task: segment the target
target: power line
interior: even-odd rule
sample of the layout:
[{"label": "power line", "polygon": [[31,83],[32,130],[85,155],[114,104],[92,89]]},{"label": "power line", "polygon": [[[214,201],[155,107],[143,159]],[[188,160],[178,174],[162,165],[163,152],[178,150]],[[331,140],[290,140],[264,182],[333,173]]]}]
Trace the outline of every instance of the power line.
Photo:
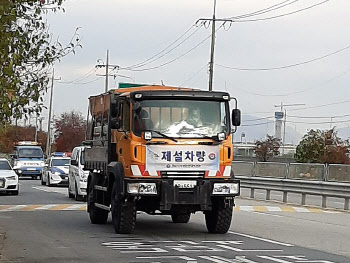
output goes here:
[{"label": "power line", "polygon": [[346,117],[350,116],[350,114],[343,114],[345,115],[329,116],[325,117],[319,116],[302,116],[288,115],[288,117],[296,118],[305,119],[329,119]]},{"label": "power line", "polygon": [[270,122],[261,123],[251,124],[245,125],[241,125],[241,127],[242,127],[257,126],[271,124],[269,123],[274,123],[274,121],[268,121]]},{"label": "power line", "polygon": [[206,63],[202,68],[201,68],[193,75],[181,84],[179,87],[181,87],[190,81],[194,78],[208,66]]},{"label": "power line", "polygon": [[323,56],[319,57],[306,61],[288,65],[276,67],[264,68],[242,68],[226,66],[218,64],[216,64],[217,66],[228,69],[243,71],[264,71],[277,70],[289,68],[298,66],[306,64],[319,60],[323,59],[330,56],[334,55],[350,48],[350,45],[343,48]]},{"label": "power line", "polygon": [[82,76],[70,81],[61,81],[57,83],[70,84],[81,81],[88,78],[89,77],[94,74],[97,70],[97,69],[98,68],[94,67]]},{"label": "power line", "polygon": [[265,117],[253,119],[247,120],[243,120],[243,122],[247,122],[254,121],[264,120],[269,119],[274,117],[272,116],[267,116],[269,117]]},{"label": "power line", "polygon": [[249,17],[260,15],[269,12],[274,11],[276,10],[292,4],[296,2],[298,2],[298,0],[293,0],[295,1],[290,2],[290,0],[286,0],[278,4],[273,5],[267,8],[262,9],[254,12],[241,15],[237,16],[230,17],[230,19],[240,19],[244,18]]},{"label": "power line", "polygon": [[350,102],[350,100],[347,100],[343,101],[331,103],[319,105],[306,107],[291,109],[288,111],[294,111],[307,109],[316,108],[324,107],[329,106],[341,104],[348,103]]},{"label": "power line", "polygon": [[198,44],[183,54],[179,56],[174,59],[167,62],[159,65],[157,66],[152,67],[143,69],[134,69],[120,68],[122,69],[132,71],[147,71],[160,68],[167,65],[172,63],[176,61],[181,58],[190,53],[201,45],[212,36],[210,35],[204,39]]},{"label": "power line", "polygon": [[326,0],[321,2],[320,2],[311,6],[304,8],[291,12],[279,15],[264,18],[256,19],[238,20],[233,21],[235,22],[253,22],[269,20],[278,18],[283,17],[297,13],[310,9],[323,4],[331,0]]},{"label": "power line", "polygon": [[[186,41],[196,33],[197,33],[201,26],[200,27],[196,27],[198,28],[186,38],[177,45],[171,49],[166,52],[165,51],[171,47],[187,34],[190,30],[191,31],[194,26],[193,24],[189,29],[188,29],[179,37],[169,45],[156,54],[149,58],[139,63],[127,67],[121,68],[124,69],[129,69],[138,68],[149,64],[163,57],[168,54],[172,51],[174,50]],[[159,57],[157,56],[162,55]]]}]

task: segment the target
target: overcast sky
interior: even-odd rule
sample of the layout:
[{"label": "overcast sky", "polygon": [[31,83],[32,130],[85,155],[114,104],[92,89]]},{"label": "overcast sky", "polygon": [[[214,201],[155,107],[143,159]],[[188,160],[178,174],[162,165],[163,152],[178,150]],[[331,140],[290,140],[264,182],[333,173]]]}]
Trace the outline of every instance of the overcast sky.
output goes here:
[{"label": "overcast sky", "polygon": [[[303,124],[297,122],[330,122],[332,117],[350,114],[350,48],[334,55],[306,64],[281,70],[249,71],[232,70],[224,67],[252,69],[282,67],[307,61],[327,55],[350,46],[350,0],[289,0],[217,0],[217,18],[229,18],[251,13],[283,3],[288,5],[259,15],[238,19],[219,28],[223,24],[217,21],[214,76],[214,91],[227,91],[238,100],[242,113],[258,118],[273,117],[276,104],[305,104],[304,106],[286,107],[288,124],[302,134],[309,128],[329,128],[331,123],[319,124]],[[50,31],[64,43],[68,43],[76,28],[80,26],[79,32],[83,48],[74,55],[70,55],[55,65],[56,77],[61,77],[63,81],[79,80],[72,84],[55,82],[54,101],[54,114],[76,109],[86,115],[89,96],[98,94],[104,91],[105,79],[95,74],[104,74],[104,69],[93,71],[98,59],[106,62],[106,49],[110,50],[110,62],[123,68],[145,61],[163,50],[188,31],[172,48],[182,42],[175,50],[162,52],[163,57],[136,69],[141,70],[155,68],[150,70],[140,71],[121,70],[112,72],[126,77],[109,78],[109,89],[115,88],[117,82],[130,82],[179,86],[208,89],[208,67],[210,47],[210,38],[200,44],[212,32],[208,24],[198,27],[194,26],[197,18],[212,18],[214,0],[105,0],[101,1],[83,0],[69,0],[64,3],[65,12],[59,12],[48,16]],[[331,121],[338,127],[349,127],[349,117],[334,117]],[[246,21],[282,15],[321,3],[324,3],[304,11],[273,19],[254,21]],[[243,122],[250,125],[268,121],[269,120]],[[330,118],[307,119],[299,118],[311,116]],[[328,106],[318,107],[325,104],[333,104]]]}]

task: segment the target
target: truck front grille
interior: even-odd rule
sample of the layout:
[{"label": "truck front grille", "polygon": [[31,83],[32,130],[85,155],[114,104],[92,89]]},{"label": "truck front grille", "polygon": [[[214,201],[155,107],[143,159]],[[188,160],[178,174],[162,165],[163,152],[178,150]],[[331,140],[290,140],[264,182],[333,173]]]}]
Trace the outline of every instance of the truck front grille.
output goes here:
[{"label": "truck front grille", "polygon": [[204,178],[205,174],[205,172],[203,171],[161,171],[161,176],[162,178],[179,179],[187,179],[194,178],[192,179],[199,178]]}]

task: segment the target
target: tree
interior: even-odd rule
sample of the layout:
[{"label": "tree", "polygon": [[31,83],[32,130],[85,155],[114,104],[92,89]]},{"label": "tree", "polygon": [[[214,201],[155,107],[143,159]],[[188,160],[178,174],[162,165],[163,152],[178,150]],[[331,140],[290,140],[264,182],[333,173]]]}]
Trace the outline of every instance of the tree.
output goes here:
[{"label": "tree", "polygon": [[[13,152],[13,147],[15,142],[22,141],[34,141],[35,137],[35,127],[31,126],[27,127],[15,126],[11,126],[9,125],[0,130],[0,152],[3,153],[9,153]],[[41,145],[44,150],[46,146],[47,133],[40,131],[38,131],[38,141]]]},{"label": "tree", "polygon": [[297,147],[295,156],[297,162],[312,163],[335,163],[340,164],[349,163],[349,158],[347,155],[349,151],[349,143],[347,140],[343,141],[337,135],[334,128],[329,130],[324,131],[318,130],[310,130],[302,139]]},{"label": "tree", "polygon": [[82,113],[73,111],[69,111],[71,112],[66,112],[61,114],[59,118],[55,120],[55,124],[56,134],[55,133],[56,140],[55,145],[56,151],[65,152],[70,152],[75,147],[81,144],[81,143],[85,138],[85,122],[83,118]]},{"label": "tree", "polygon": [[256,155],[257,156],[261,159],[260,160],[265,162],[271,157],[275,156],[279,154],[280,140],[280,139],[274,137],[269,135],[268,134],[266,140],[261,140],[263,141],[258,140],[255,142],[255,146],[256,145],[254,150]]},{"label": "tree", "polygon": [[5,125],[11,118],[21,118],[25,113],[40,112],[41,106],[34,108],[26,108],[32,102],[36,104],[42,100],[42,96],[46,92],[52,65],[63,57],[72,52],[74,53],[76,48],[80,45],[77,30],[68,46],[63,47],[59,41],[52,41],[52,35],[50,35],[43,15],[50,11],[57,11],[62,9],[61,5],[63,0],[51,0],[46,5],[44,0],[0,0],[0,125]]}]

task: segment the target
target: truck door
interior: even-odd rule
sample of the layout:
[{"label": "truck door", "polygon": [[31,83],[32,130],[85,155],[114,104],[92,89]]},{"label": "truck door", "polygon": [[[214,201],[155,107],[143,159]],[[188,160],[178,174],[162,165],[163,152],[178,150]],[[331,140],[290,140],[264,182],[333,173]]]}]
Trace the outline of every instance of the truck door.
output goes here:
[{"label": "truck door", "polygon": [[115,141],[117,142],[116,149],[118,157],[118,161],[119,161],[123,164],[124,168],[125,175],[130,175],[130,163],[131,159],[130,140],[131,132],[130,134],[131,122],[130,102],[127,100],[121,100],[119,106],[119,111],[118,111],[120,123],[120,129],[116,130],[115,135]]}]

